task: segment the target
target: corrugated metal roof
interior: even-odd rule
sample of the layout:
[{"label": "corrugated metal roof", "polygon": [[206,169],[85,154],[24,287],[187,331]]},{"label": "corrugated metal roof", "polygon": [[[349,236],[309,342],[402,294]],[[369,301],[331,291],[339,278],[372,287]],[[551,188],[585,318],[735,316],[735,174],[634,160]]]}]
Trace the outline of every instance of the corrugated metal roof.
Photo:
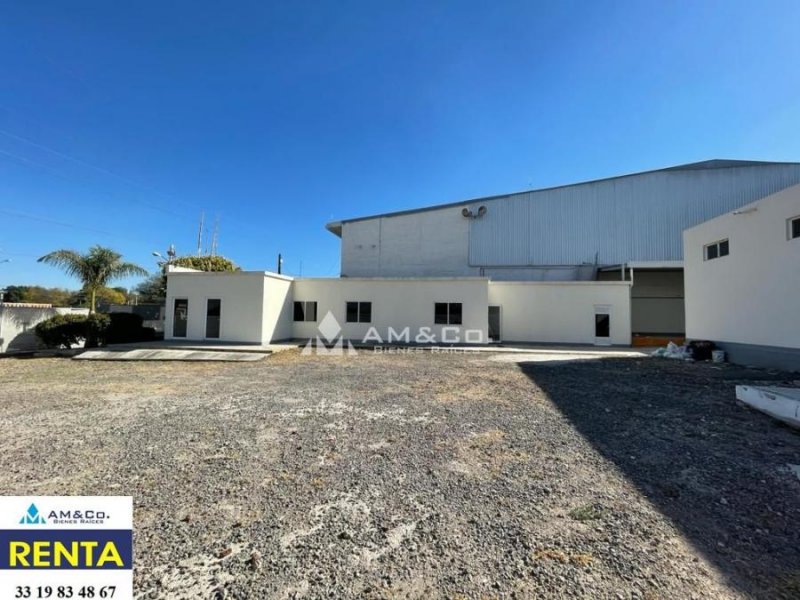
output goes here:
[{"label": "corrugated metal roof", "polygon": [[603,182],[663,172],[708,170],[749,167],[759,167],[781,165],[800,165],[798,162],[779,162],[723,159],[713,159],[703,161],[633,173],[539,189],[476,198],[412,209],[384,213],[334,221],[327,223],[325,228],[340,237],[342,225],[346,223],[395,216],[411,214],[445,208],[514,197],[526,194],[564,189],[579,186],[586,186]]},{"label": "corrugated metal roof", "polygon": [[736,166],[727,168],[667,170],[585,184],[519,194],[501,201],[479,201],[488,208],[484,217],[470,220],[469,261],[471,266],[495,266],[615,264],[633,261],[667,261],[683,259],[682,232],[687,228],[750,203],[800,182],[800,163]]}]

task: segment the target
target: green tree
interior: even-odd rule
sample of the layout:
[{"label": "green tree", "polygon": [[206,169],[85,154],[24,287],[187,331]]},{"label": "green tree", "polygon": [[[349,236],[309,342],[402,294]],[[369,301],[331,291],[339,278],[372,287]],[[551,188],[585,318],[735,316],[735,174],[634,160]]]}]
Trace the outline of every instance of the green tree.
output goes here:
[{"label": "green tree", "polygon": [[39,258],[38,262],[49,264],[61,268],[68,274],[80,280],[90,299],[89,306],[90,312],[94,313],[96,309],[96,300],[98,291],[113,280],[133,276],[147,276],[147,271],[141,267],[132,263],[124,262],[121,255],[111,249],[97,245],[90,248],[88,253],[83,254],[70,250],[57,250]]},{"label": "green tree", "polygon": [[25,295],[27,291],[27,286],[16,286],[10,285],[5,288],[4,298],[4,302],[15,303],[25,302]]},{"label": "green tree", "polygon": [[[170,265],[210,272],[230,272],[242,270],[233,261],[221,256],[182,256],[174,259]],[[165,270],[150,277],[136,287],[140,303],[160,303],[166,298],[167,278]]]},{"label": "green tree", "polygon": [[163,272],[149,277],[138,285],[135,289],[139,297],[138,300],[141,303],[161,303],[166,297],[166,278]]},{"label": "green tree", "polygon": [[[125,304],[127,297],[116,288],[99,288],[95,297],[101,311],[110,304]],[[73,306],[88,306],[91,294],[86,290],[79,290],[73,293],[70,302]]]},{"label": "green tree", "polygon": [[60,288],[48,288],[40,286],[17,286],[11,285],[6,288],[4,296],[4,302],[52,304],[54,306],[68,306],[74,293],[68,290]]},{"label": "green tree", "polygon": [[218,272],[237,271],[242,270],[233,261],[221,256],[207,256],[184,256],[175,258],[171,264],[177,266],[195,269],[208,272]]}]

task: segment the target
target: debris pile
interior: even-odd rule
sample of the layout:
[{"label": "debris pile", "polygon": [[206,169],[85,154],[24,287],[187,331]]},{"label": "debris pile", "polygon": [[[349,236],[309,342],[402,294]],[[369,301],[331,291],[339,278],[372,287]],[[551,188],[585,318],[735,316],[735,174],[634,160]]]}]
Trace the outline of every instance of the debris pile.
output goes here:
[{"label": "debris pile", "polygon": [[[714,343],[709,341],[695,341],[688,342],[681,346],[670,341],[666,347],[656,349],[650,356],[691,361],[695,360],[699,361],[712,360],[714,351],[716,347]],[[724,362],[724,355],[716,357],[715,362]]]},{"label": "debris pile", "polygon": [[693,360],[691,351],[687,345],[680,346],[670,341],[666,347],[659,348],[652,352],[650,356],[674,359]]}]

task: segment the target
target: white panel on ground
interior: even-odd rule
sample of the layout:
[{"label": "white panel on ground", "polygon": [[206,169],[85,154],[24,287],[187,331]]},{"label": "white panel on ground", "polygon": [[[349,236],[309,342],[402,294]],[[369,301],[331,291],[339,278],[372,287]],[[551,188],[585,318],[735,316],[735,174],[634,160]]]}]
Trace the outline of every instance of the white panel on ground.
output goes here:
[{"label": "white panel on ground", "polygon": [[761,387],[736,385],[736,398],[748,405],[773,417],[796,427],[800,427],[800,389],[796,388],[768,387]]}]

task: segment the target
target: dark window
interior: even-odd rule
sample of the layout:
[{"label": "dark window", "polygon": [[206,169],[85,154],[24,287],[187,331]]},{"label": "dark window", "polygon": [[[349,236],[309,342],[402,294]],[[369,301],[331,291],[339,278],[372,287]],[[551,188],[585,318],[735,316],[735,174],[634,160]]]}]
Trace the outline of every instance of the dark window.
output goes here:
[{"label": "dark window", "polygon": [[610,315],[603,313],[595,314],[595,337],[610,337]]},{"label": "dark window", "polygon": [[207,304],[206,338],[220,338],[221,305],[221,299],[208,299]]},{"label": "dark window", "polygon": [[705,260],[710,260],[729,255],[729,241],[726,239],[704,246],[704,256]]},{"label": "dark window", "polygon": [[294,301],[294,321],[316,322],[317,318],[317,301]]},{"label": "dark window", "polygon": [[371,302],[360,302],[350,301],[346,303],[346,321],[350,323],[354,323],[358,322],[363,323],[367,323],[371,322]]},{"label": "dark window", "polygon": [[351,323],[358,322],[358,302],[346,302],[346,321]]},{"label": "dark window", "polygon": [[800,238],[800,217],[796,217],[792,219],[791,218],[789,231],[790,239],[795,239]]},{"label": "dark window", "polygon": [[462,325],[462,303],[449,303],[449,324],[454,325]]},{"label": "dark window", "polygon": [[462,325],[462,303],[435,303],[435,311],[434,320],[435,324],[439,324]]},{"label": "dark window", "polygon": [[188,306],[188,299],[174,299],[173,326],[173,337],[187,337]]},{"label": "dark window", "polygon": [[435,324],[447,324],[448,316],[448,303],[435,303]]},{"label": "dark window", "polygon": [[359,302],[359,322],[366,323],[371,323],[371,310],[372,302]]}]

